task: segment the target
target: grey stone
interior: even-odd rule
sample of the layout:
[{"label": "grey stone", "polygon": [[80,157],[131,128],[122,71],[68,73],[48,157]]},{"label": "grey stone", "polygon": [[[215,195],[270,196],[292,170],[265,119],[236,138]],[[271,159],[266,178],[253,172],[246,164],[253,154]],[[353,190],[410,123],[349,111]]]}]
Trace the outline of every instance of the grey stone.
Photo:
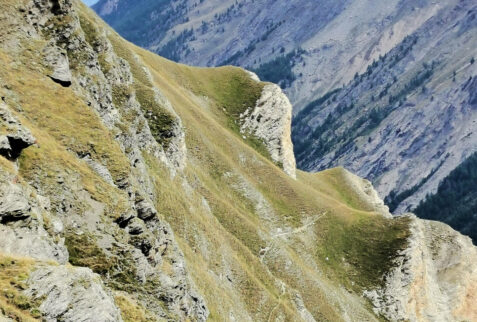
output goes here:
[{"label": "grey stone", "polygon": [[50,78],[64,87],[68,87],[71,86],[72,80],[72,75],[69,66],[69,62],[68,57],[65,51],[58,47],[53,45],[50,45],[45,48],[43,52],[45,56],[45,63],[50,67],[52,71],[49,75]]},{"label": "grey stone", "polygon": [[0,185],[0,223],[5,223],[7,222],[21,220],[30,217],[30,211],[31,207],[29,204],[28,200],[24,195],[23,190],[17,185],[10,183]]},{"label": "grey stone", "polygon": [[20,154],[22,150],[34,144],[36,140],[33,136],[30,131],[23,126],[11,112],[3,101],[0,101],[0,122],[5,128],[6,134],[0,135],[0,154],[7,158],[11,160],[17,159]]},{"label": "grey stone", "polygon": [[26,227],[16,228],[9,227],[4,225],[0,225],[0,252],[17,256],[29,257],[38,260],[53,261],[64,264],[68,261],[68,252],[64,244],[64,240],[62,239],[57,243],[54,242],[52,237],[41,227],[31,229]]},{"label": "grey stone", "polygon": [[129,234],[134,235],[139,235],[143,233],[145,229],[144,222],[138,219],[139,218],[133,218],[129,223],[127,227]]},{"label": "grey stone", "polygon": [[151,220],[153,218],[157,215],[157,211],[151,203],[146,200],[142,200],[136,204],[137,212],[139,218],[145,221]]},{"label": "grey stone", "polygon": [[44,299],[39,308],[43,315],[45,321],[57,321],[74,322],[83,321],[112,322],[122,321],[120,310],[116,307],[113,297],[105,288],[99,275],[95,274],[88,268],[77,268],[69,266],[41,266],[31,273],[27,282],[28,288],[25,292],[26,295],[39,299]]},{"label": "grey stone", "polygon": [[272,160],[281,165],[286,173],[293,178],[296,178],[296,165],[291,138],[291,129],[292,107],[288,99],[279,86],[270,84],[264,87],[261,96],[252,110],[249,109],[241,115],[241,133],[249,133],[263,140],[267,149],[271,156]]}]

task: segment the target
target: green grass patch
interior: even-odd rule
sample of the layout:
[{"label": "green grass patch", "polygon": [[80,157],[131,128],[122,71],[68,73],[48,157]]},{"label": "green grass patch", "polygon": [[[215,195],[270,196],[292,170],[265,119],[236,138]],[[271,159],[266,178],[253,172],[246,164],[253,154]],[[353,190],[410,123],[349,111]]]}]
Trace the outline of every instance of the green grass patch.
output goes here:
[{"label": "green grass patch", "polygon": [[69,255],[69,261],[73,266],[89,267],[96,273],[103,275],[107,274],[115,264],[116,260],[117,259],[106,256],[100,247],[96,243],[94,236],[87,233],[80,235],[70,232],[65,235],[65,246],[67,247]]},{"label": "green grass patch", "polygon": [[345,223],[335,218],[328,219],[326,227],[321,234],[316,254],[325,264],[328,274],[333,275],[344,285],[359,292],[365,289],[384,286],[384,275],[394,267],[394,261],[401,251],[407,247],[410,234],[409,225],[411,219],[407,217],[388,219],[377,216],[363,216],[358,220],[351,223]]}]

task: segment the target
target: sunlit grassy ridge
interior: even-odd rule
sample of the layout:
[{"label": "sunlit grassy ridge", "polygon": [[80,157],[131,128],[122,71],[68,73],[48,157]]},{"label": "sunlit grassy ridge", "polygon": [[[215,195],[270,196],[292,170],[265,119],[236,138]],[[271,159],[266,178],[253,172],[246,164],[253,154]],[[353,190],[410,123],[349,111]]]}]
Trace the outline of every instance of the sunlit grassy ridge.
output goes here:
[{"label": "sunlit grassy ridge", "polygon": [[[326,271],[330,279],[357,291],[382,284],[382,275],[391,267],[394,256],[405,246],[408,232],[406,219],[396,221],[387,219],[371,211],[372,207],[364,202],[346,181],[346,176],[342,176],[343,169],[337,169],[314,175],[300,172],[298,182],[291,179],[267,160],[246,147],[243,141],[225,128],[220,110],[213,109],[214,103],[219,106],[226,103],[214,94],[216,80],[222,81],[227,72],[233,80],[239,70],[229,67],[214,69],[201,69],[174,64],[140,49],[136,49],[138,54],[153,73],[156,85],[161,88],[168,97],[185,124],[189,151],[191,177],[199,178],[197,189],[208,201],[217,225],[243,247],[255,257],[262,249],[274,243],[273,235],[275,227],[299,228],[309,219],[320,214],[325,214],[312,228],[311,238],[300,236],[282,242],[286,257],[295,259],[299,273],[312,280]],[[317,316],[332,320],[338,318],[337,310],[330,307],[334,301],[331,296],[327,299],[323,289],[305,283],[294,275],[285,273],[280,259],[276,257],[276,263],[267,263],[267,271],[278,277],[294,288],[300,290],[309,304],[308,308]],[[270,205],[273,213],[273,224],[264,220],[248,198],[237,188],[236,177],[249,183],[250,187],[262,195]],[[198,214],[188,216],[186,210],[176,211],[172,207],[163,213],[173,216],[170,221],[186,240],[197,234],[185,228],[200,226],[201,219],[193,220]],[[212,101],[211,108],[198,107],[191,93],[198,94],[197,89],[190,85],[198,78],[211,83],[201,87],[200,95],[208,97]],[[306,252],[313,256],[313,260],[323,267],[314,273],[301,257]],[[253,308],[259,292],[255,291],[249,294],[243,294],[244,301]],[[212,240],[221,234],[217,228],[205,233]],[[266,278],[259,271],[248,278]],[[253,267],[253,260],[241,259],[249,267]],[[278,290],[269,289],[276,301]],[[206,70],[208,74],[219,73],[216,77],[204,76]],[[189,258],[192,263],[197,259]]]},{"label": "sunlit grassy ridge", "polygon": [[[126,42],[96,18],[90,10],[77,2],[77,9],[81,15],[81,25],[90,42],[94,43],[95,32],[105,27],[115,53],[129,63],[134,79],[133,86],[113,88],[113,102],[120,107],[125,96],[134,91],[141,106],[160,114],[166,111],[152,99],[151,92],[155,86],[165,95],[182,121],[186,136],[187,164],[183,173],[172,177],[166,167],[160,160],[144,151],[150,177],[155,187],[153,200],[161,218],[169,223],[186,258],[187,268],[210,311],[210,320],[222,321],[230,318],[231,313],[236,320],[267,320],[282,319],[292,321],[303,319],[298,299],[303,299],[304,307],[318,320],[341,321],[344,308],[361,320],[376,319],[361,296],[363,290],[379,286],[383,275],[392,265],[392,260],[405,245],[408,232],[407,221],[387,219],[375,212],[353,187],[343,169],[334,169],[316,174],[299,172],[297,180],[292,179],[270,160],[262,143],[252,137],[243,138],[239,131],[238,115],[254,105],[260,96],[264,83],[253,81],[244,70],[233,67],[203,69],[176,64]],[[1,68],[0,76],[17,95],[6,94],[5,100],[22,122],[38,140],[38,145],[29,148],[23,152],[19,165],[22,178],[42,188],[44,194],[51,197],[53,206],[59,206],[60,200],[55,199],[58,190],[67,188],[58,184],[58,176],[74,178],[75,189],[88,191],[94,199],[106,204],[104,224],[114,225],[114,220],[125,211],[127,193],[107,183],[79,157],[85,155],[107,167],[115,181],[121,181],[131,170],[128,160],[111,133],[102,123],[99,116],[70,88],[64,88],[48,79],[37,50],[41,44],[30,43],[21,54],[23,64],[16,64],[8,54],[0,51]],[[82,235],[67,238],[71,264],[90,267],[105,278],[109,278],[111,260],[96,246],[94,236]],[[125,320],[148,320],[147,308],[118,293],[116,300]],[[106,285],[122,291],[131,291],[139,287],[148,288],[134,281],[134,273],[126,272]],[[148,121],[156,140],[164,146],[168,146],[161,136],[167,126],[170,115],[166,114],[159,124]],[[90,206],[79,200],[73,205],[81,215]],[[98,57],[104,73],[108,73],[108,65]],[[160,269],[168,271],[167,262]],[[143,69],[149,69],[151,79]],[[75,73],[82,72],[79,65]]]}]

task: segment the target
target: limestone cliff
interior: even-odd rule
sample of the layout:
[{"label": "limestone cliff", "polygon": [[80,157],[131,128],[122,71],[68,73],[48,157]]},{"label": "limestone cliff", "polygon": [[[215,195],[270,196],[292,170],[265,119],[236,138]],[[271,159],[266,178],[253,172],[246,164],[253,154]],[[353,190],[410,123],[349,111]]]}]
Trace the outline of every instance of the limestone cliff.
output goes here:
[{"label": "limestone cliff", "polygon": [[293,149],[293,144],[291,141],[291,125],[292,107],[288,99],[279,86],[271,84],[264,86],[260,99],[256,102],[256,106],[251,110],[246,110],[241,116],[241,133],[250,133],[263,140],[271,156],[272,160],[280,164],[286,173],[296,179],[296,164]]}]

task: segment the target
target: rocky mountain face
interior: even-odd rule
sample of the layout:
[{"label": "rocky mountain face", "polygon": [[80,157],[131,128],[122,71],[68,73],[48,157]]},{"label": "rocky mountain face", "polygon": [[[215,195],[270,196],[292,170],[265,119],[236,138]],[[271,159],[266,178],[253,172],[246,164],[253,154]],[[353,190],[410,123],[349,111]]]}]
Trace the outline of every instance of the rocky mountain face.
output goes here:
[{"label": "rocky mountain face", "polygon": [[423,221],[412,216],[392,217],[370,183],[339,167],[314,174],[296,171],[291,138],[291,105],[279,87],[258,81],[256,76],[236,67],[205,69],[176,64],[135,46],[122,39],[81,2],[72,0],[0,0],[0,257],[0,321],[149,321],[180,320],[203,321],[371,321],[388,320],[433,321],[476,320],[477,251],[470,240],[444,225]]},{"label": "rocky mountain face", "polygon": [[[342,166],[372,181],[380,194],[397,214],[413,210],[430,194],[435,193],[440,182],[477,150],[474,125],[476,64],[472,63],[477,55],[476,23],[477,5],[470,0],[418,1],[408,0],[385,2],[355,0],[321,1],[190,1],[158,2],[118,0],[101,0],[94,8],[103,18],[128,40],[174,60],[199,66],[238,65],[255,71],[262,79],[280,84],[294,105],[293,137],[298,168],[309,171],[317,171],[334,166]],[[439,215],[440,219],[467,233],[471,230],[474,212],[464,220],[468,225],[455,224],[454,214]]]}]

